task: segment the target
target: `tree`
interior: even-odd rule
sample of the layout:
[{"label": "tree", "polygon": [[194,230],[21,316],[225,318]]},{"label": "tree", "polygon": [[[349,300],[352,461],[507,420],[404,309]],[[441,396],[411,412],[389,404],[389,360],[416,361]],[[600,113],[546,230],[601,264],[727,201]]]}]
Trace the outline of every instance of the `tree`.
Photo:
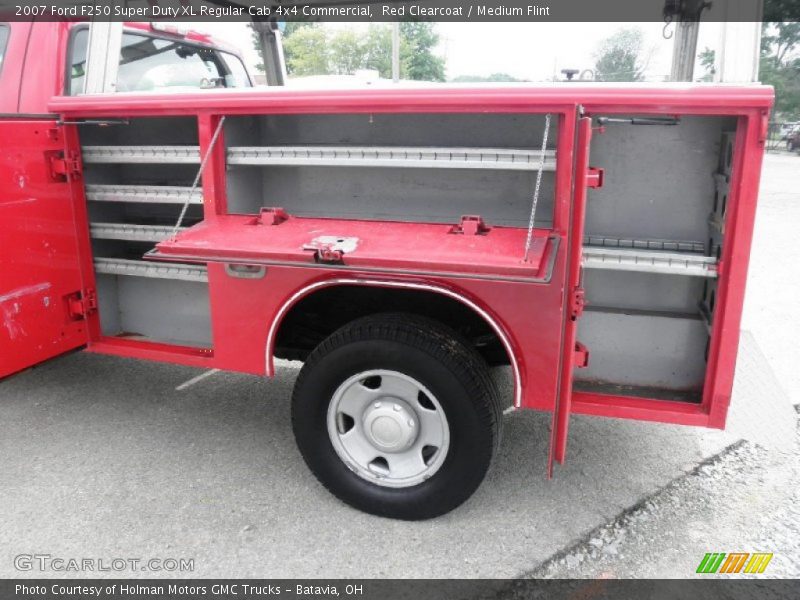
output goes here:
[{"label": "tree", "polygon": [[[291,36],[294,32],[307,27],[312,27],[315,23],[300,21],[292,21],[290,22],[285,22],[282,34],[283,42],[289,36]],[[255,65],[257,70],[261,72],[265,71],[263,62],[263,58],[261,55],[261,46],[260,37],[257,31],[253,28],[251,23],[251,37],[252,43],[262,61]],[[284,47],[284,53],[287,51]],[[289,60],[285,57],[287,61]]]},{"label": "tree", "polygon": [[522,82],[527,80],[516,78],[506,73],[493,73],[487,76],[469,75],[464,75],[453,78],[451,81],[456,83],[479,82]]},{"label": "tree", "polygon": [[641,30],[634,28],[625,28],[618,31],[601,43],[596,54],[595,77],[596,81],[640,81],[644,79],[643,73],[645,66],[642,59],[643,36]]},{"label": "tree", "polygon": [[285,37],[283,41],[284,55],[288,74],[298,76],[326,75],[331,73],[329,46],[329,39],[325,28],[315,25],[296,29],[292,34]]},{"label": "tree", "polygon": [[[305,23],[288,23],[283,36],[283,46],[288,75],[297,76],[322,75],[351,75],[360,69],[376,70],[382,78],[391,78],[391,29],[385,25],[371,24],[365,34],[361,31],[350,28],[329,29],[320,24],[303,22]],[[433,52],[439,40],[433,23],[417,23],[410,22],[400,24],[400,73],[402,78],[431,81],[445,81],[444,60]],[[254,32],[253,43],[259,48],[258,36]]]},{"label": "tree", "polygon": [[358,70],[364,67],[365,57],[367,48],[361,39],[360,35],[352,30],[348,29],[339,31],[334,35],[329,37],[329,63],[331,71],[335,74],[344,75],[353,75]]},{"label": "tree", "polygon": [[705,71],[699,80],[705,82],[709,82],[713,81],[715,70],[715,50],[707,47],[697,55],[702,67]]},{"label": "tree", "polygon": [[445,81],[445,70],[444,59],[434,54],[433,50],[438,43],[439,37],[434,28],[434,23],[428,22],[401,22],[400,27],[401,44],[400,48],[401,70],[401,76],[408,79],[426,81],[436,81],[441,82]]},{"label": "tree", "polygon": [[775,114],[785,119],[792,120],[800,115],[800,58],[794,50],[800,48],[800,23],[792,22],[765,22],[762,26],[762,36],[760,60],[760,78],[763,83],[774,86],[775,92]]},{"label": "tree", "polygon": [[391,32],[390,28],[382,25],[371,24],[364,39],[364,47],[363,68],[378,71],[381,78],[391,78],[392,74],[391,58],[392,52]]}]

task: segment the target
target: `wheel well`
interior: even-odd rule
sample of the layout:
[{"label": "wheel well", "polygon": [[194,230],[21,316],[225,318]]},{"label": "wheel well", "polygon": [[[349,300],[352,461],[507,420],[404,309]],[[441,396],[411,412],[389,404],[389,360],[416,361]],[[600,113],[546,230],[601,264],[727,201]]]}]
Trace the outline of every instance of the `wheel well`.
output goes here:
[{"label": "wheel well", "polygon": [[501,339],[486,319],[471,307],[449,296],[434,291],[342,284],[321,289],[306,296],[289,309],[280,324],[275,337],[274,357],[293,360],[304,360],[319,343],[341,327],[358,318],[384,312],[401,312],[417,314],[439,321],[457,331],[493,366],[510,364],[510,358]]}]

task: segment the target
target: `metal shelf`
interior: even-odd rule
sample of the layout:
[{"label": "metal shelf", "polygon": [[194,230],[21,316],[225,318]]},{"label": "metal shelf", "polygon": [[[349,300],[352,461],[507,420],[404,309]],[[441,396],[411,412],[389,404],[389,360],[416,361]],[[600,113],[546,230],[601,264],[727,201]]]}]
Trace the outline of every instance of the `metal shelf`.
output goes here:
[{"label": "metal shelf", "polygon": [[[162,226],[97,222],[90,224],[91,237],[97,239],[126,240],[131,241],[154,242],[160,242],[172,236],[174,228],[171,226]],[[179,232],[187,228],[183,227],[178,230]]]},{"label": "metal shelf", "polygon": [[88,201],[139,203],[183,204],[188,198],[190,204],[203,204],[202,190],[198,189],[193,190],[189,187],[173,186],[158,186],[102,184],[86,184],[85,189],[85,194]]},{"label": "metal shelf", "polygon": [[626,238],[620,238],[605,236],[599,236],[589,235],[584,237],[583,241],[585,246],[608,248],[615,248],[658,251],[677,252],[686,252],[699,254],[703,254],[705,250],[703,242],[689,241],[655,240]]},{"label": "metal shelf", "polygon": [[208,280],[206,267],[201,265],[195,265],[164,263],[153,263],[148,261],[112,258],[94,258],[95,272],[99,274],[130,276],[199,282],[206,283]]},{"label": "metal shelf", "polygon": [[[253,146],[249,147],[230,147],[227,152],[228,165],[247,165],[264,166],[268,165],[303,166],[384,167],[478,169],[537,171],[539,167],[541,152],[537,150],[480,148],[390,147],[278,146]],[[84,162],[90,164],[139,163],[200,164],[199,146],[84,146],[82,150]],[[544,171],[555,171],[555,150],[548,150],[545,154]]]},{"label": "metal shelf", "polygon": [[[375,167],[438,168],[516,170],[537,171],[542,153],[538,150],[479,148],[391,147],[368,147],[300,146],[273,147],[260,146],[256,147],[232,147],[228,149],[227,158],[229,165],[263,165]],[[555,171],[555,151],[546,151],[544,171]]]},{"label": "metal shelf", "polygon": [[696,242],[677,242],[657,240],[628,240],[613,238],[588,237],[584,239],[585,244],[582,251],[582,265],[588,269],[602,269],[691,276],[713,278],[717,277],[717,262],[715,258],[703,254],[703,244]]},{"label": "metal shelf", "polygon": [[154,164],[159,163],[182,164],[200,164],[199,146],[82,146],[82,161],[87,164],[132,163]]}]

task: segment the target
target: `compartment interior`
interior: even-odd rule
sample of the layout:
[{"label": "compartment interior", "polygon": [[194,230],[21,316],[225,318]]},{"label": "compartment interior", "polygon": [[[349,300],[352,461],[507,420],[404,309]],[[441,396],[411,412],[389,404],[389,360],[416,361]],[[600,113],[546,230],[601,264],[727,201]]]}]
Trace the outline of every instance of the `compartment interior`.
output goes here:
[{"label": "compartment interior", "polygon": [[[262,207],[284,207],[289,214],[300,216],[440,223],[457,223],[462,215],[480,215],[488,224],[527,228],[545,124],[543,114],[376,114],[280,115],[229,117],[225,125],[225,139],[228,150],[227,193],[230,214],[255,213]],[[553,216],[555,148],[558,137],[557,116],[553,116],[549,129],[547,158],[536,214],[536,227],[551,228]]]},{"label": "compartment interior", "polygon": [[[142,260],[142,255],[153,248],[156,243],[171,236],[186,202],[182,229],[202,221],[203,215],[201,187],[193,191],[191,187],[199,167],[196,117],[138,118],[129,122],[102,126],[85,125],[79,128],[84,165],[85,192],[87,200],[94,257],[101,328],[104,335],[199,347],[210,347],[212,343],[206,267],[178,262],[155,264]],[[165,147],[171,150],[172,159],[163,160],[162,151]]]},{"label": "compartment interior", "polygon": [[724,241],[723,228],[732,163],[736,119],[723,117],[682,117],[672,124],[637,125],[623,120],[643,116],[616,117],[605,126],[605,132],[593,137],[590,161],[605,170],[604,187],[589,191],[585,228],[583,285],[588,306],[578,323],[578,339],[590,350],[589,367],[574,370],[576,390],[700,403],[704,381],[717,286],[716,269]]}]

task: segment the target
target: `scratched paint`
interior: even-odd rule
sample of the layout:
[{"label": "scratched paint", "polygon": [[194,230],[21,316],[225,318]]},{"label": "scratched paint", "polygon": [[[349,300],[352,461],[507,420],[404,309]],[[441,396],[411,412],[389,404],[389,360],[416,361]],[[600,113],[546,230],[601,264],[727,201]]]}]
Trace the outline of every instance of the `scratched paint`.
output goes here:
[{"label": "scratched paint", "polygon": [[0,310],[3,320],[3,326],[12,340],[22,336],[26,336],[27,332],[17,318],[21,311],[20,302],[17,300],[42,292],[49,290],[52,285],[48,282],[42,282],[42,283],[25,286],[12,290],[0,296]]}]

